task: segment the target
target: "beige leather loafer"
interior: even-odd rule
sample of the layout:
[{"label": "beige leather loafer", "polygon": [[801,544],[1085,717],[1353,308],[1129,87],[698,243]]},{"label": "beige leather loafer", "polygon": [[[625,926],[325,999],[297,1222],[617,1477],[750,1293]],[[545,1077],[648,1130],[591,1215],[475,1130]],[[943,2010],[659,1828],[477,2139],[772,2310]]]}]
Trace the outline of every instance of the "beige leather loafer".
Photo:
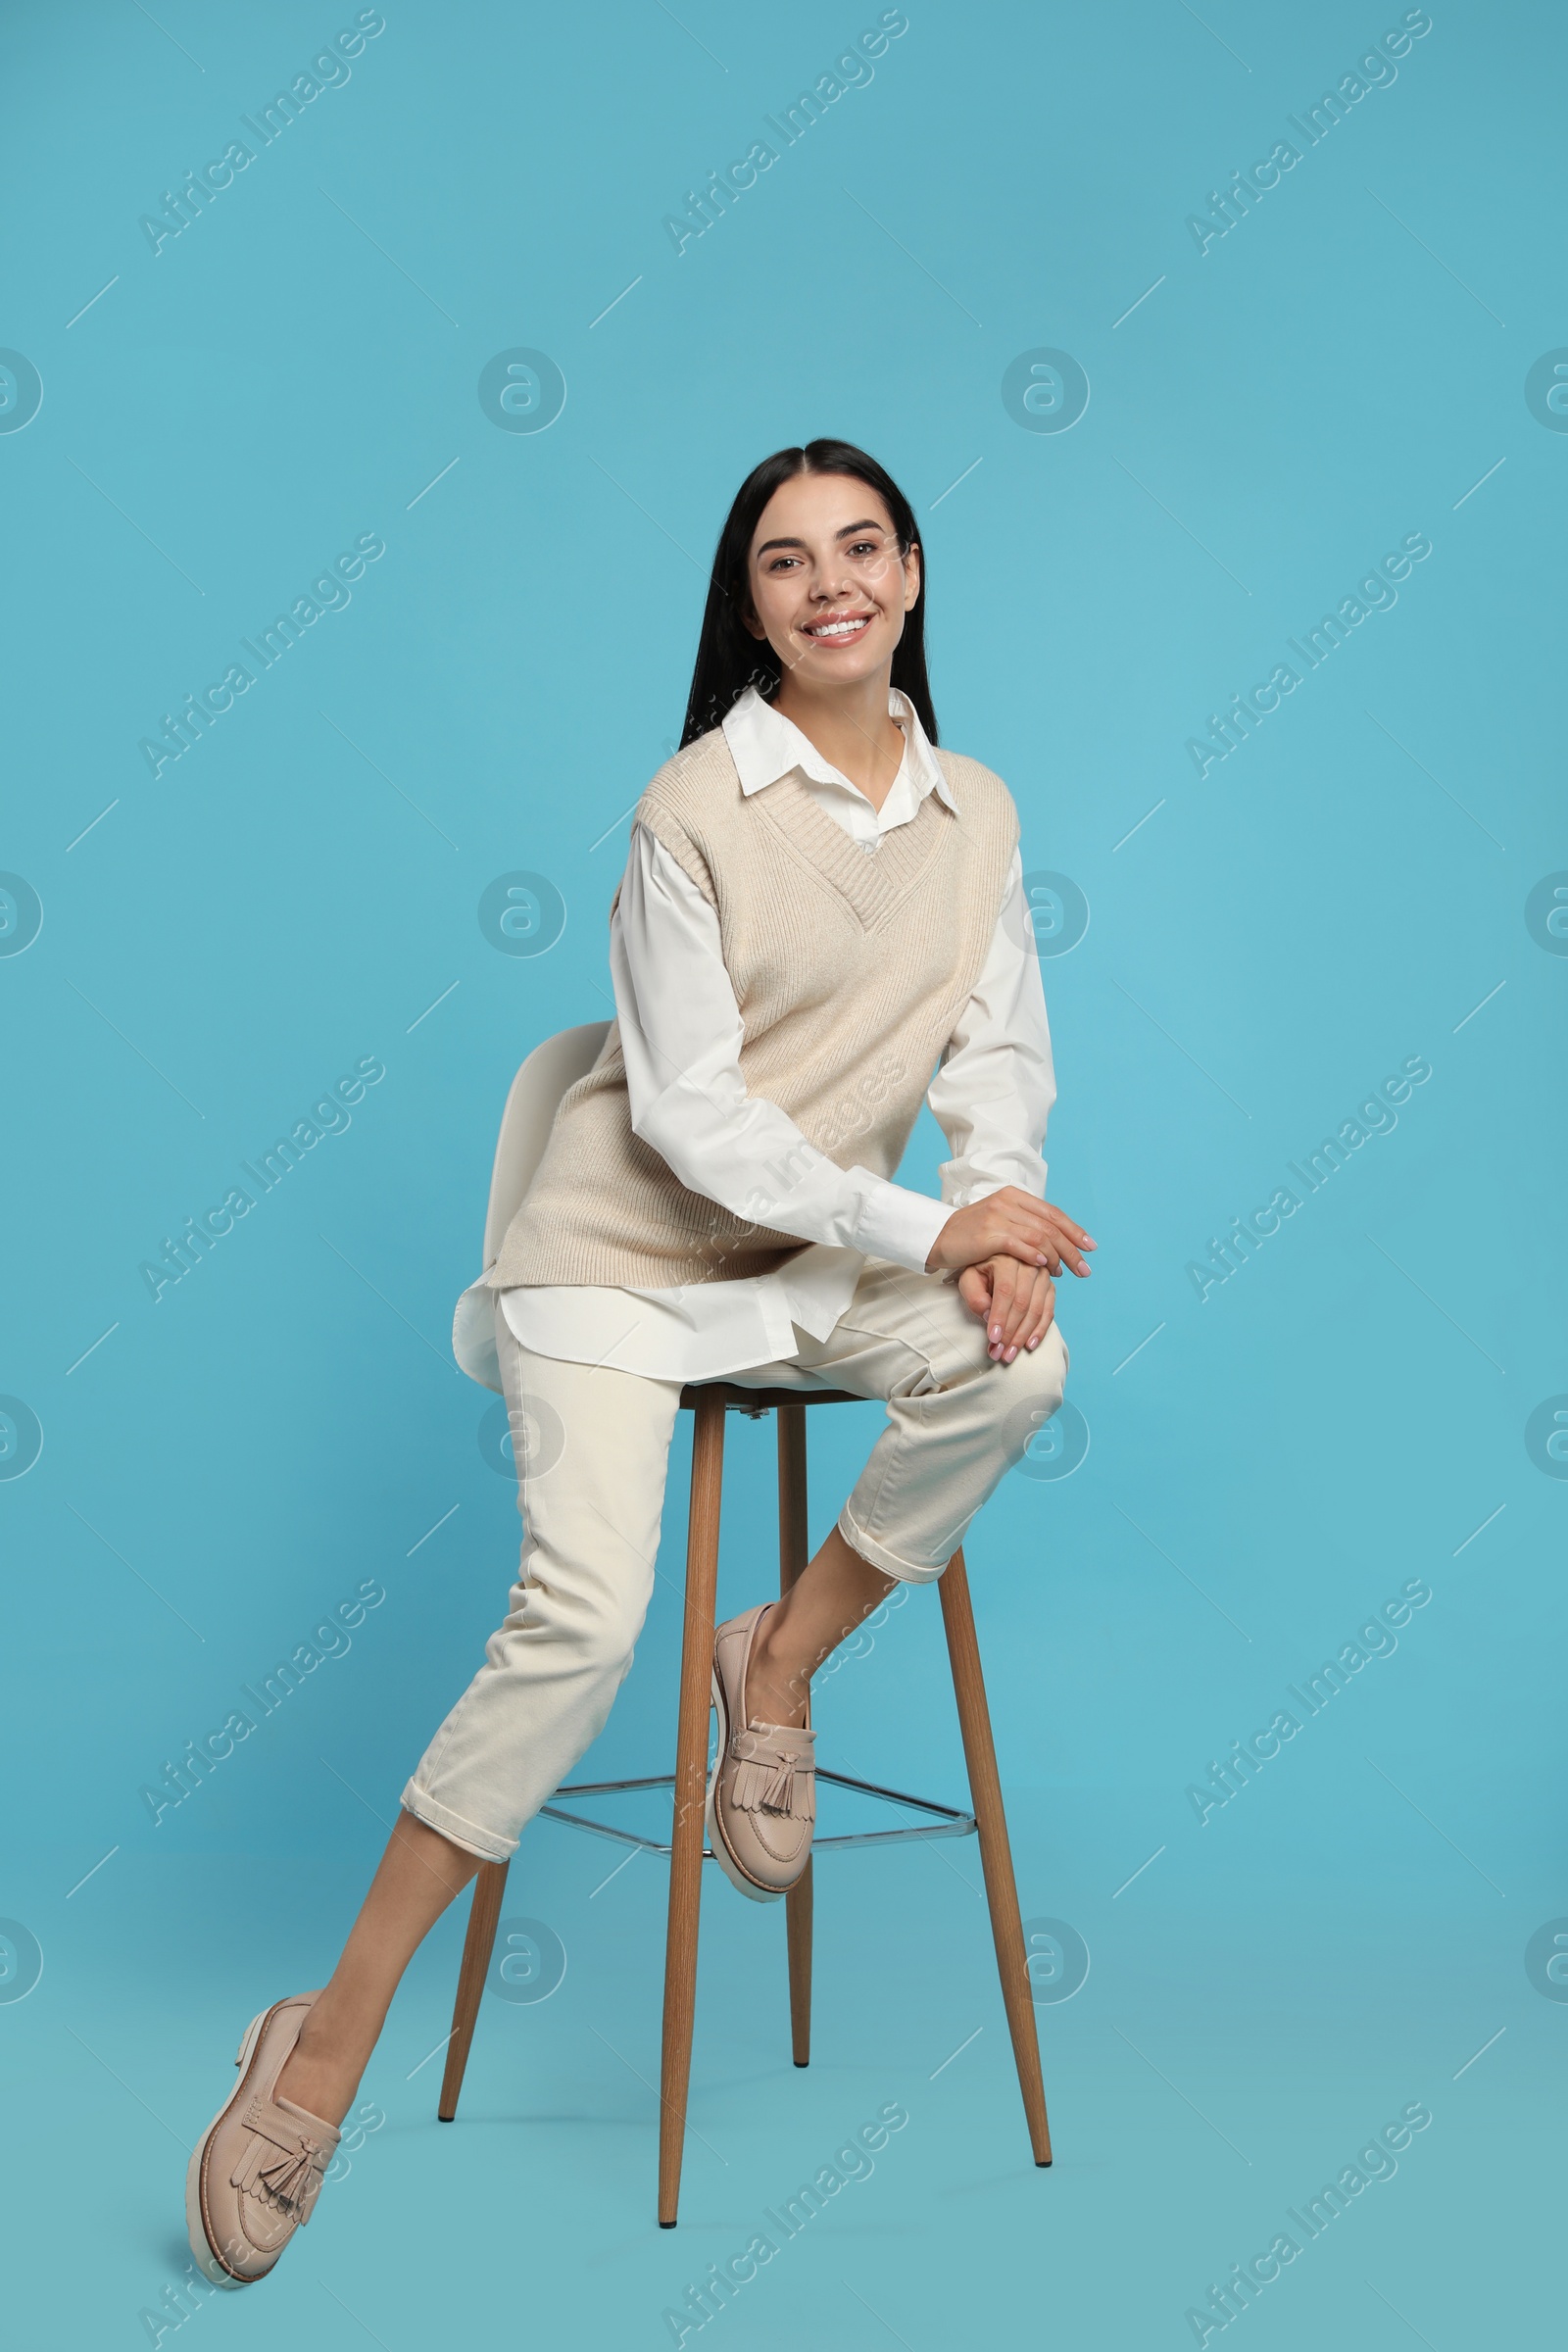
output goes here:
[{"label": "beige leather loafer", "polygon": [[238,2047],[238,2084],[193,2151],[187,2174],[186,2198],[189,2240],[197,2263],[208,2278],[222,2286],[254,2282],[272,2269],[297,2228],[309,2221],[325,2171],[342,2136],[338,2129],[275,2093],[275,2085],[318,1991],[311,1991],[283,2000],[253,2018]]},{"label": "beige leather loafer", "polygon": [[720,1626],[715,1633],[712,1694],[718,1725],[717,1751],[708,1789],[707,1824],[713,1854],[732,1883],[752,1900],[777,1900],[798,1881],[809,1861],[814,1818],[814,1731],[750,1720],[745,1707],[746,1674],[759,1626],[770,1603],[763,1603]]}]

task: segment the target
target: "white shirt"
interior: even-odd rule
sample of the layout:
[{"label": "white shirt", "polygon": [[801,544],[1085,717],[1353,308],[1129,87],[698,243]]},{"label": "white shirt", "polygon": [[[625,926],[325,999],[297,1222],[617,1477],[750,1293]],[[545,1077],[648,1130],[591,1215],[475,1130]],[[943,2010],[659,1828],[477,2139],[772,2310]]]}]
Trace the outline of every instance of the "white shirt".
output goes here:
[{"label": "white shirt", "polygon": [[[763,1222],[810,1244],[773,1274],[654,1290],[585,1286],[524,1286],[501,1293],[508,1325],[531,1351],[664,1379],[707,1380],[795,1354],[793,1326],[823,1340],[845,1310],[868,1253],[921,1271],[951,1212],[1009,1184],[1044,1199],[1047,1168],[1040,1152],[1055,1091],[1044,989],[1022,900],[1022,861],[1015,851],[985,963],[926,1095],[954,1155],[942,1165],[940,1202],[858,1166],[844,1170],[811,1145],[778,1105],[748,1094],[738,1059],[745,1030],[722,956],[717,914],[681,866],[644,826],[636,825],[611,929],[612,975],[634,1131],[663,1157],[681,1183],[732,1212]],[[747,797],[796,771],[824,810],[870,855],[888,831],[910,820],[930,791],[956,806],[913,707],[895,690],[888,710],[906,737],[904,760],[879,810],[791,722],[750,689],[722,723]],[[453,1342],[462,1368],[496,1389],[492,1294],[476,1284],[459,1301]],[[777,1191],[781,1165],[796,1179],[787,1193]]]}]

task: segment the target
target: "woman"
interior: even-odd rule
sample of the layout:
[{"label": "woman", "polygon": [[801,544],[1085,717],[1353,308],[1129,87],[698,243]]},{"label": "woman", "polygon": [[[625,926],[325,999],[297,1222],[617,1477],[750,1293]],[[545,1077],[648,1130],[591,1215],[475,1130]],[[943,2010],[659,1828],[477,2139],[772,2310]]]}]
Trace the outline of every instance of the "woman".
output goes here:
[{"label": "woman", "polygon": [[[510,1612],[404,1791],[398,1823],[329,1985],[263,2011],[241,2041],[239,2083],[192,2156],[186,2195],[193,2250],[210,2278],[243,2284],[266,2275],[311,2209],[403,1970],[428,1929],[485,1860],[501,1860],[601,1729],[628,1669],[652,1586],[668,1448],[683,1382],[722,1377],[754,1386],[842,1387],[888,1401],[888,1421],[836,1525],[785,1599],[759,1604],[716,1631],[713,1684],[720,1741],[707,1800],[712,1848],[728,1878],[751,1899],[777,1900],[808,1861],[814,1806],[811,1674],[896,1585],[937,1579],[979,1507],[1060,1398],[1068,1356],[1055,1328],[1054,1274],[1087,1275],[1091,1237],[1045,1200],[1041,1146],[1055,1087],[1008,789],[974,760],[938,752],[923,651],[923,565],[910,506],[879,464],[847,443],[819,440],[766,459],[741,487],[718,544],[681,746],[640,800],[610,931],[617,1017],[592,1070],[563,1098],[542,1162],[494,1264],[459,1304],[458,1359],[508,1396],[526,1534]],[[924,1098],[951,1143],[940,1203],[891,1181]]]}]

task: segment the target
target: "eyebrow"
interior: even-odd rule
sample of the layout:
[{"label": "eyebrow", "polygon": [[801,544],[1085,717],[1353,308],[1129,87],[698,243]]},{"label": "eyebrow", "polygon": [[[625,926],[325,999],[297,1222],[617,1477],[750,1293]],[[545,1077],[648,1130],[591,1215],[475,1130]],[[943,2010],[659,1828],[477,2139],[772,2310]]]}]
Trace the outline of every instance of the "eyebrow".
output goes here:
[{"label": "eyebrow", "polygon": [[[866,529],[882,530],[885,526],[874,518],[863,519],[842,527],[833,535],[841,539]],[[802,539],[793,537],[771,539],[763,544],[756,551],[759,556],[773,549],[786,548],[804,549],[806,544]]]}]

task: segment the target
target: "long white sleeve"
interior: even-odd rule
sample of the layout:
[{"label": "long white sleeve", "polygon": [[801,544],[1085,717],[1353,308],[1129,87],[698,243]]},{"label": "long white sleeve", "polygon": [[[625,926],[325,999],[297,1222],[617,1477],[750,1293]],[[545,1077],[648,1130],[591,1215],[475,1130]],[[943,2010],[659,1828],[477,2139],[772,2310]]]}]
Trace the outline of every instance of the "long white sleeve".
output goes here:
[{"label": "long white sleeve", "polygon": [[1048,1017],[1039,962],[1027,921],[1020,856],[1015,852],[994,937],[976,987],[954,1032],[926,1098],[954,1154],[941,1168],[943,1201],[953,1208],[966,1206],[1008,1184],[1044,1200],[1048,1165],[1040,1152],[1056,1091]]},{"label": "long white sleeve", "polygon": [[781,1107],[747,1091],[739,1062],[744,1027],[723,958],[716,913],[680,866],[645,828],[637,825],[611,928],[611,965],[634,1131],[661,1154],[683,1184],[749,1221],[797,1235],[805,1242],[851,1249],[921,1271],[952,1207],[858,1167],[844,1170],[808,1141]]}]

